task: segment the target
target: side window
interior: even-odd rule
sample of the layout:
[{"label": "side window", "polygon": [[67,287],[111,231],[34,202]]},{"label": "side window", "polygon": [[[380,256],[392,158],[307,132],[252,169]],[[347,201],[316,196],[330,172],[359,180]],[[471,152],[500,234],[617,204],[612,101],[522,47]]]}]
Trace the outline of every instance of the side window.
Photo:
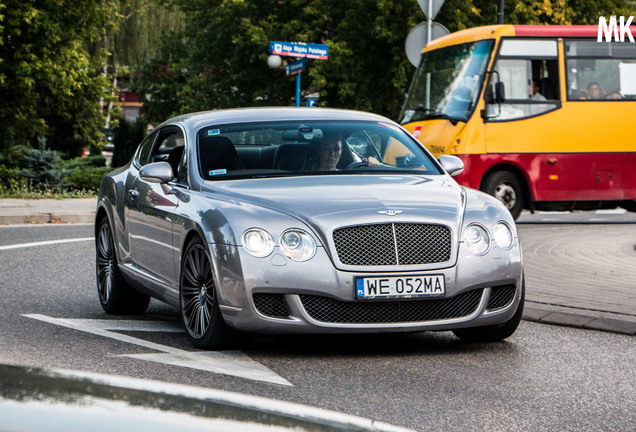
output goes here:
[{"label": "side window", "polygon": [[505,96],[504,100],[501,104],[487,103],[487,116],[492,120],[514,120],[534,116],[552,111],[560,107],[558,55],[557,40],[503,39],[501,46],[494,68],[496,73],[491,74],[491,80],[502,82]]},{"label": "side window", "polygon": [[151,135],[147,136],[140,146],[135,161],[139,166],[143,166],[149,163],[150,161],[149,157],[154,143],[156,138],[158,134],[158,131],[154,131]]},{"label": "side window", "polygon": [[565,45],[568,100],[573,101],[587,101],[610,100],[636,99],[636,45],[629,43],[600,42],[585,40],[574,40],[565,40]]}]

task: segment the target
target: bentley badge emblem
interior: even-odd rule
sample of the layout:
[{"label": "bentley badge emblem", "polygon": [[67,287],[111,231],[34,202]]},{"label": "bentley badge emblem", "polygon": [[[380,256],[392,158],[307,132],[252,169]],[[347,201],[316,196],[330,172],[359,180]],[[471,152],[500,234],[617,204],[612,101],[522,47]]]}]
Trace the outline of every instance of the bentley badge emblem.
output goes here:
[{"label": "bentley badge emblem", "polygon": [[376,212],[379,214],[383,214],[389,216],[394,216],[398,214],[403,213],[403,211],[399,210],[386,210],[384,211],[380,211]]}]

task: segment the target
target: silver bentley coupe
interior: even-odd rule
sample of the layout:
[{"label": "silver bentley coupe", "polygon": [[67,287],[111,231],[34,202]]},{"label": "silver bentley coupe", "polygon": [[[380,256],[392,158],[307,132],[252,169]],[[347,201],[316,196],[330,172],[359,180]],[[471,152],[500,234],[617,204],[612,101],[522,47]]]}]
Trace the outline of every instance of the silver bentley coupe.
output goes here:
[{"label": "silver bentley coupe", "polygon": [[95,225],[97,289],[103,309],[109,314],[144,313],[152,297],[178,308],[192,345],[208,350],[224,347],[236,331],[259,333],[326,333],[448,331],[467,341],[495,341],[512,336],[520,321],[524,302],[522,256],[515,224],[508,210],[494,197],[460,186],[450,177],[464,168],[457,157],[443,155],[437,161],[415,138],[390,119],[363,112],[318,108],[259,108],[211,111],[178,116],[159,125],[144,139],[130,163],[103,178],[98,200]]}]

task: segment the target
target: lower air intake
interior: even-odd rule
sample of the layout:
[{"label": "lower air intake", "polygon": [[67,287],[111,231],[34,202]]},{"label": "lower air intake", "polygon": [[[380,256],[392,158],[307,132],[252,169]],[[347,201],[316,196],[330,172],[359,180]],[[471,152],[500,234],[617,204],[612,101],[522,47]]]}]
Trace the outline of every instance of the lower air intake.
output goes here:
[{"label": "lower air intake", "polygon": [[300,295],[302,305],[310,316],[317,321],[331,323],[368,324],[422,322],[458,318],[468,316],[475,312],[480,302],[483,290],[479,289],[460,294],[452,298],[419,300],[383,301],[360,301],[346,302],[322,296],[306,295]]}]

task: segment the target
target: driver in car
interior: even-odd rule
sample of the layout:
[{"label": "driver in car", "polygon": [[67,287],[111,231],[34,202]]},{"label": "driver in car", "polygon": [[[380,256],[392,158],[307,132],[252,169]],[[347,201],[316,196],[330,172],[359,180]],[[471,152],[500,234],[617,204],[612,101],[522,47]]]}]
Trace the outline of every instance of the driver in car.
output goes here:
[{"label": "driver in car", "polygon": [[[320,143],[314,156],[309,158],[308,167],[309,170],[327,171],[333,171],[338,170],[337,165],[342,155],[343,149],[343,141],[341,133],[329,133],[324,136]],[[375,167],[380,165],[380,162],[375,158],[371,156],[363,160],[370,166]]]}]

